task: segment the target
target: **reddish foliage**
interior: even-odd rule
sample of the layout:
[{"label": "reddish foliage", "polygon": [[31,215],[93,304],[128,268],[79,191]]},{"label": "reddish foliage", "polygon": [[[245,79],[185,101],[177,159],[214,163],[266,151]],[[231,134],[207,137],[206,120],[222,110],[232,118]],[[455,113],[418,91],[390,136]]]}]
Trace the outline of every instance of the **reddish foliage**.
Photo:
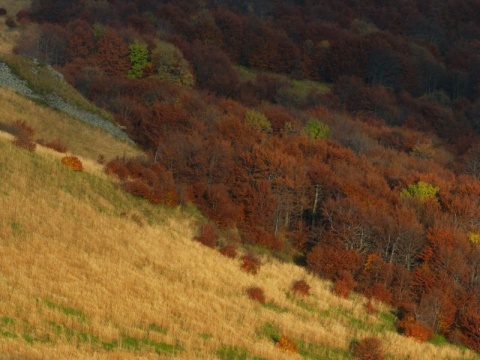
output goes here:
[{"label": "reddish foliage", "polygon": [[291,288],[294,294],[304,296],[308,296],[310,293],[310,285],[304,280],[298,280],[294,282],[293,283],[291,287]]},{"label": "reddish foliage", "polygon": [[284,246],[280,239],[277,238],[273,235],[260,226],[247,226],[245,227],[241,227],[244,237],[244,241],[247,243],[259,245],[271,250],[283,250]]},{"label": "reddish foliage", "polygon": [[174,207],[178,205],[179,203],[179,195],[175,189],[174,188],[170,188],[166,190],[163,199],[163,203],[168,206],[170,207]]},{"label": "reddish foliage", "polygon": [[200,234],[195,237],[194,239],[199,242],[206,246],[211,248],[215,248],[216,246],[216,242],[218,239],[218,231],[215,225],[210,223],[206,224],[205,224],[200,227]]},{"label": "reddish foliage", "polygon": [[257,301],[263,304],[266,302],[264,292],[260,287],[251,287],[247,289],[246,292],[250,299]]},{"label": "reddish foliage", "polygon": [[152,192],[150,188],[143,179],[136,179],[134,180],[126,181],[123,185],[124,190],[135,196],[141,197],[145,199],[150,199]]},{"label": "reddish foliage", "polygon": [[463,344],[465,344],[474,350],[480,353],[480,317],[477,305],[477,311],[474,309],[469,309],[467,304],[466,307],[460,314],[459,319],[459,327],[462,333]]},{"label": "reddish foliage", "polygon": [[236,246],[232,244],[228,244],[219,250],[220,253],[225,256],[231,258],[236,258],[237,254],[237,248]]},{"label": "reddish foliage", "polygon": [[286,124],[291,124],[289,125],[293,127],[297,122],[294,117],[289,114],[286,108],[276,105],[278,106],[272,106],[268,108],[264,111],[265,116],[267,117],[271,124],[273,132],[278,134],[283,129],[284,129]]},{"label": "reddish foliage", "polygon": [[363,360],[383,360],[385,357],[380,340],[372,337],[368,337],[363,339],[359,342],[353,345],[353,354],[356,359]]},{"label": "reddish foliage", "polygon": [[433,335],[433,330],[428,326],[422,323],[417,321],[411,316],[406,316],[404,319],[397,321],[396,326],[405,336],[412,337],[418,340],[423,342],[429,340]]},{"label": "reddish foliage", "polygon": [[365,305],[364,308],[367,313],[372,315],[377,313],[377,311],[373,305],[370,299]]},{"label": "reddish foliage", "polygon": [[292,340],[287,337],[283,334],[280,337],[280,338],[276,344],[276,347],[283,351],[296,354],[297,353],[299,353],[298,345]]},{"label": "reddish foliage", "polygon": [[36,147],[36,143],[33,140],[34,131],[25,121],[21,120],[17,120],[12,123],[11,129],[15,137],[13,143],[17,146],[30,151],[34,151]]},{"label": "reddish foliage", "polygon": [[241,265],[241,269],[246,272],[252,274],[257,274],[261,264],[260,260],[253,254],[249,253],[241,257],[242,264]]},{"label": "reddish foliage", "polygon": [[357,284],[357,283],[354,279],[351,273],[345,272],[335,281],[334,285],[333,292],[337,295],[344,298],[348,298],[350,294],[350,292],[354,289]]},{"label": "reddish foliage", "polygon": [[119,159],[116,159],[112,160],[106,164],[104,170],[106,174],[110,175],[114,175],[123,180],[127,178],[130,174],[128,169]]},{"label": "reddish foliage", "polygon": [[334,280],[340,277],[343,272],[350,272],[357,270],[361,263],[361,258],[357,252],[352,250],[349,251],[342,249],[341,245],[336,244],[336,245],[325,246],[319,245],[315,246],[307,255],[307,263],[309,268],[316,273],[320,275]]},{"label": "reddish foliage", "polygon": [[60,153],[65,153],[67,150],[67,146],[62,143],[58,140],[45,141],[43,140],[38,140],[38,144],[47,147],[56,151]]},{"label": "reddish foliage", "polygon": [[232,96],[236,92],[236,88],[238,84],[238,78],[236,73],[233,69],[232,65],[228,57],[219,49],[215,46],[198,44],[194,47],[193,58],[193,64],[198,84],[203,88],[210,90],[220,95]]},{"label": "reddish foliage", "polygon": [[13,140],[13,144],[19,147],[29,151],[34,151],[36,147],[36,143],[34,142],[29,138],[25,137],[17,137]]},{"label": "reddish foliage", "polygon": [[128,57],[129,50],[123,40],[113,28],[107,28],[102,37],[97,43],[97,49],[93,59],[94,63],[107,74],[113,76],[118,75],[125,77],[130,66],[130,63]]},{"label": "reddish foliage", "polygon": [[66,156],[61,159],[61,163],[68,168],[75,171],[82,171],[83,169],[83,165],[80,159],[74,156]]},{"label": "reddish foliage", "polygon": [[68,38],[67,47],[67,51],[66,49],[68,59],[73,60],[81,58],[85,59],[93,53],[95,47],[93,30],[91,26],[88,22],[78,19],[69,24],[68,28],[69,28],[70,35]]},{"label": "reddish foliage", "polygon": [[377,283],[367,288],[364,292],[365,296],[369,298],[373,298],[387,304],[391,304],[392,299],[392,295],[391,293],[384,284]]}]

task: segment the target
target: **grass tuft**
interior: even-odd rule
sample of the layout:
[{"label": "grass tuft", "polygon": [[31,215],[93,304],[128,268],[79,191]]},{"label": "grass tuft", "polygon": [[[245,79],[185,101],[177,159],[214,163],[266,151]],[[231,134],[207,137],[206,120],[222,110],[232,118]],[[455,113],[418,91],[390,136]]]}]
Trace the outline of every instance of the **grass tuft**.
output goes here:
[{"label": "grass tuft", "polygon": [[55,303],[45,299],[44,303],[50,308],[59,311],[68,316],[74,316],[79,318],[83,321],[87,320],[87,316],[81,310],[69,307],[66,307]]}]

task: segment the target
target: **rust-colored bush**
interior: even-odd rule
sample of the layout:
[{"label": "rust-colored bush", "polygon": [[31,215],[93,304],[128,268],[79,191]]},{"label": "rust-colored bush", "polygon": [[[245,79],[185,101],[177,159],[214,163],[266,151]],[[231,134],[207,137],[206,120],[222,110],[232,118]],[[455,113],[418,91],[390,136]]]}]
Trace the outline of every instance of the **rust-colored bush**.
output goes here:
[{"label": "rust-colored bush", "polygon": [[377,338],[369,337],[363,339],[359,342],[352,345],[353,354],[356,359],[363,360],[384,360],[384,353],[382,349],[381,342]]},{"label": "rust-colored bush", "polygon": [[364,307],[365,311],[369,314],[376,314],[377,311],[376,310],[373,305],[371,301],[369,300],[365,305]]},{"label": "rust-colored bush", "polygon": [[16,120],[11,127],[13,135],[15,135],[15,139],[13,140],[13,144],[21,148],[25,149],[29,151],[34,151],[36,147],[36,143],[33,140],[34,131],[25,121],[21,120]]},{"label": "rust-colored bush", "polygon": [[80,159],[74,156],[65,156],[61,159],[61,163],[68,168],[74,171],[82,171],[83,169],[83,165]]},{"label": "rust-colored bush", "polygon": [[17,120],[13,122],[11,127],[13,135],[18,136],[22,136],[31,137],[34,135],[34,131],[32,127],[31,127],[23,120]]},{"label": "rust-colored bush", "polygon": [[390,304],[392,300],[392,296],[391,292],[387,289],[385,285],[377,283],[369,287],[364,291],[364,295],[368,297],[369,298],[373,298],[387,304]]},{"label": "rust-colored bush", "polygon": [[354,279],[351,273],[345,272],[340,277],[334,284],[333,292],[337,295],[344,298],[348,298],[350,294],[350,292],[354,289],[357,284],[357,283]]},{"label": "rust-colored bush", "polygon": [[41,139],[37,142],[41,145],[47,147],[60,153],[65,153],[67,150],[67,146],[63,144],[58,140],[56,140],[46,141]]},{"label": "rust-colored bush", "polygon": [[251,287],[246,290],[246,292],[247,294],[251,300],[257,301],[263,304],[265,304],[265,297],[263,289],[262,289],[259,287]]},{"label": "rust-colored bush", "polygon": [[135,180],[125,182],[123,186],[124,190],[130,193],[135,196],[141,197],[145,199],[149,199],[151,195],[151,190],[148,186],[143,180],[139,179],[135,179]]},{"label": "rust-colored bush", "polygon": [[261,264],[259,259],[254,255],[250,253],[245,255],[240,259],[242,260],[241,269],[246,272],[252,274],[257,274]]},{"label": "rust-colored bush", "polygon": [[423,342],[429,340],[433,335],[433,329],[425,324],[417,321],[411,316],[408,316],[403,319],[397,322],[396,325],[397,327],[405,336],[410,337]]},{"label": "rust-colored bush", "polygon": [[36,147],[36,143],[30,139],[25,137],[21,137],[17,136],[13,141],[13,144],[19,147],[29,151],[34,151]]},{"label": "rust-colored bush", "polygon": [[461,333],[462,333],[462,343],[466,345],[475,351],[480,352],[480,316],[478,312],[478,308],[473,305],[462,310],[459,315],[458,321]]},{"label": "rust-colored bush", "polygon": [[105,165],[104,172],[109,175],[114,175],[118,177],[119,179],[123,180],[127,178],[130,174],[128,169],[119,159],[115,159],[110,161]]},{"label": "rust-colored bush", "polygon": [[232,244],[228,244],[219,250],[220,253],[225,256],[231,258],[236,258],[237,254],[237,248],[236,246]]},{"label": "rust-colored bush", "polygon": [[195,237],[194,239],[204,245],[211,248],[215,248],[216,246],[216,242],[218,238],[218,232],[216,226],[210,223],[206,224],[203,224],[200,229],[200,234],[196,236]]},{"label": "rust-colored bush", "polygon": [[163,199],[163,203],[168,206],[173,207],[177,206],[179,203],[179,196],[177,192],[174,188],[169,188],[164,194]]},{"label": "rust-colored bush", "polygon": [[292,290],[295,295],[308,296],[310,293],[310,288],[311,288],[308,283],[304,280],[298,280],[294,282],[293,283],[291,287]]},{"label": "rust-colored bush", "polygon": [[298,345],[292,340],[282,334],[279,340],[276,344],[276,347],[283,351],[293,353],[299,353]]}]

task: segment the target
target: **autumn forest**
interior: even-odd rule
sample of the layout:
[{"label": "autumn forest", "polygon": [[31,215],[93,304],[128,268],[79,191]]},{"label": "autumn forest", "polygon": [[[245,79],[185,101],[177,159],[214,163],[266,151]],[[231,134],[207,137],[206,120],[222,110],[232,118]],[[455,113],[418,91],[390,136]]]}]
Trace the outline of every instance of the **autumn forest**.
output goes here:
[{"label": "autumn forest", "polygon": [[480,353],[480,11],[480,0],[363,0],[355,1],[263,0],[249,1],[215,0],[193,1],[142,0],[74,1],[34,0],[30,9],[17,13],[8,25],[29,24],[14,51],[55,67],[85,97],[113,114],[116,121],[147,154],[149,158],[118,158],[105,163],[105,172],[119,179],[124,190],[155,203],[173,206],[193,203],[209,220],[197,238],[210,248],[241,244],[270,252],[281,260],[297,262],[319,276],[333,280],[336,293],[344,297],[354,290],[398,308],[398,330],[423,341],[437,333]]}]

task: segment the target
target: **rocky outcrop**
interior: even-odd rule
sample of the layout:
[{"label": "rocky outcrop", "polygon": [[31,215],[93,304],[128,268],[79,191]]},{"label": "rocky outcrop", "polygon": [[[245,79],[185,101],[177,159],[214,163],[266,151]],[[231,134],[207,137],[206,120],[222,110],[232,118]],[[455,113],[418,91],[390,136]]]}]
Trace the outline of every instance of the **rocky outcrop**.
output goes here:
[{"label": "rocky outcrop", "polygon": [[[51,93],[45,96],[38,94],[29,87],[27,81],[16,76],[11,70],[7,64],[0,62],[0,86],[8,88],[26,97],[39,101],[44,102],[53,108],[62,111],[92,126],[100,128],[108,132],[118,139],[123,141],[132,142],[121,128],[103,118],[97,114],[86,111],[75,106],[67,102],[55,93]],[[52,69],[52,75],[58,76],[59,73]]]}]

